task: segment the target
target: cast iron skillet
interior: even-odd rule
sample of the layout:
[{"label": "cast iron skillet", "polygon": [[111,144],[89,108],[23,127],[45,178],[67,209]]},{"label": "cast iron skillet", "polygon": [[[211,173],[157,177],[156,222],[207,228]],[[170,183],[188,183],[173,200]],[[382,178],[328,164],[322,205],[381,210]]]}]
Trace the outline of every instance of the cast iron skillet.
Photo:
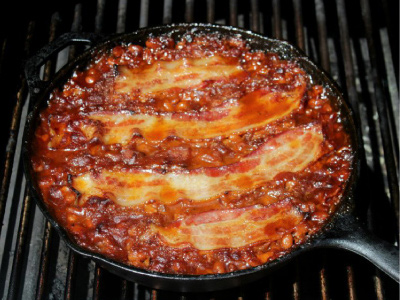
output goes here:
[{"label": "cast iron skillet", "polygon": [[[42,49],[27,62],[25,72],[31,95],[31,101],[34,105],[33,110],[28,117],[23,138],[23,156],[25,173],[31,188],[31,192],[37,204],[45,216],[52,224],[66,244],[76,252],[97,262],[110,271],[125,278],[153,288],[187,292],[209,291],[229,288],[258,279],[287,262],[299,254],[312,249],[321,248],[334,248],[345,249],[356,253],[364,257],[398,282],[399,278],[399,252],[394,246],[375,237],[363,229],[354,214],[354,193],[360,167],[357,132],[351,112],[343,99],[343,95],[329,77],[323,72],[300,51],[287,42],[268,38],[251,32],[231,27],[206,24],[179,24],[141,29],[132,33],[107,37],[97,35],[90,33],[68,33],[61,36],[53,42]],[[284,59],[295,59],[311,76],[313,81],[327,87],[338,100],[336,104],[343,117],[343,123],[352,140],[355,151],[353,170],[349,179],[340,205],[327,224],[319,232],[305,243],[280,258],[266,264],[244,270],[223,274],[201,275],[177,275],[154,272],[130,266],[82,248],[75,243],[49,212],[40,194],[30,162],[30,149],[40,110],[46,107],[49,94],[54,88],[62,86],[71,75],[75,67],[85,65],[98,50],[111,47],[120,42],[132,42],[143,46],[148,36],[155,35],[167,34],[176,39],[188,32],[199,33],[218,33],[229,36],[238,35],[245,39],[253,49],[270,51],[278,53]],[[48,83],[39,79],[39,68],[49,57],[68,45],[79,44],[90,44],[92,47],[63,68]]]}]

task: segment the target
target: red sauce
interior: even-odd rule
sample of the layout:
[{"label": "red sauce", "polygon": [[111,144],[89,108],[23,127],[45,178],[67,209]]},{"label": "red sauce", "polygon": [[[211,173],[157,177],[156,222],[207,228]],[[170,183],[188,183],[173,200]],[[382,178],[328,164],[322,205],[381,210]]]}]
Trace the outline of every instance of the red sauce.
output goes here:
[{"label": "red sauce", "polygon": [[[144,47],[132,44],[123,44],[97,54],[93,60],[84,70],[78,69],[60,90],[54,90],[49,99],[48,107],[41,112],[40,121],[32,147],[31,161],[44,200],[53,215],[79,245],[122,262],[142,268],[166,273],[201,274],[230,272],[259,265],[280,257],[304,242],[324,225],[339,203],[351,172],[352,154],[350,139],[343,127],[340,114],[328,89],[312,82],[307,74],[294,61],[281,59],[274,53],[266,53],[249,49],[244,41],[237,38],[220,38],[214,35],[192,36],[176,42],[166,36],[150,38]],[[266,143],[286,132],[311,125],[321,126],[323,135],[322,154],[302,170],[281,172],[272,179],[250,190],[229,190],[206,201],[198,202],[185,198],[170,202],[178,195],[173,188],[166,187],[161,194],[168,204],[153,200],[134,206],[120,206],[112,193],[106,192],[101,196],[93,196],[83,203],[79,201],[82,196],[72,185],[74,178],[88,173],[95,178],[104,170],[127,172],[131,170],[152,170],[162,174],[225,166],[239,162]],[[288,114],[265,125],[207,139],[187,139],[172,135],[165,137],[161,127],[152,133],[151,139],[144,138],[140,130],[134,131],[127,143],[105,143],[103,137],[107,130],[102,122],[88,118],[99,112],[133,112],[138,115],[162,116],[160,118],[213,121],[224,117],[215,113],[217,108],[234,102],[256,91],[280,94],[296,90],[301,80],[306,81],[306,89],[297,108]],[[281,205],[294,210],[301,221],[295,223],[293,218],[279,218],[263,227],[266,238],[242,246],[202,250],[189,243],[175,245],[158,233],[152,232],[149,228],[181,228],[182,224],[193,225],[193,220],[215,220],[214,212],[235,210],[239,216],[252,207],[270,207],[269,218],[279,213]],[[175,61],[186,58],[195,59],[219,56],[239,65],[241,72],[225,77],[208,79],[189,87],[173,87],[159,92],[145,93],[135,88],[128,93],[120,93],[115,89],[120,69],[124,67],[139,73],[159,61]],[[255,111],[264,111],[253,97],[240,113],[245,117]],[[286,110],[285,106],[278,106],[271,112],[252,115],[251,123]],[[247,186],[252,177],[242,177],[238,185]],[[215,168],[207,171],[210,177],[219,175]],[[197,78],[191,75],[177,78],[182,80]],[[239,171],[245,173],[254,166],[249,166]],[[160,84],[161,80],[154,80],[149,86]],[[123,187],[120,182],[115,182],[116,186]]]}]

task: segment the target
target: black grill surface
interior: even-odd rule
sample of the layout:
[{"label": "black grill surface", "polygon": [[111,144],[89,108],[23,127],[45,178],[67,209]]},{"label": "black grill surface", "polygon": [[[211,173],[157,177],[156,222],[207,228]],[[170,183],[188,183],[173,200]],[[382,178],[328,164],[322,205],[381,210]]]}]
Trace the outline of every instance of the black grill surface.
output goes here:
[{"label": "black grill surface", "polygon": [[[0,80],[2,104],[1,115],[3,122],[1,155],[0,228],[0,296],[4,299],[248,299],[338,299],[399,299],[398,285],[367,261],[353,254],[338,250],[319,250],[308,253],[259,281],[233,289],[211,293],[183,294],[150,289],[117,277],[88,260],[72,253],[60,239],[35,205],[29,194],[21,164],[21,144],[23,128],[30,105],[26,82],[22,74],[24,62],[30,55],[64,32],[75,31],[96,32],[109,34],[133,31],[141,27],[180,22],[206,22],[238,26],[260,32],[265,35],[288,40],[301,48],[337,81],[354,111],[363,139],[363,163],[357,201],[359,216],[377,236],[398,245],[398,213],[399,191],[398,172],[399,98],[398,94],[399,58],[399,1],[379,0],[375,1],[315,0],[252,0],[248,1],[230,0],[138,0],[134,1],[122,0],[63,1],[12,1],[0,9]],[[43,79],[49,79],[57,70],[82,49],[70,47],[60,52],[53,60],[47,62],[42,69]]]}]

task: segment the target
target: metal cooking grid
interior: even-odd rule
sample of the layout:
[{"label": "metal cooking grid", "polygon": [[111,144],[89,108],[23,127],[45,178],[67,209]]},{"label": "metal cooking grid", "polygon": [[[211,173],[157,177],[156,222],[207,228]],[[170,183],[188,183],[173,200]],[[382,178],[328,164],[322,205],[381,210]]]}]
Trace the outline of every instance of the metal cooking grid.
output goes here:
[{"label": "metal cooking grid", "polygon": [[[22,132],[29,106],[29,97],[25,80],[9,68],[9,59],[21,64],[29,55],[65,31],[92,31],[106,33],[130,32],[140,27],[176,22],[207,22],[231,25],[251,29],[272,37],[287,39],[301,48],[339,83],[351,105],[359,122],[364,144],[361,155],[364,159],[359,195],[357,202],[360,216],[377,235],[398,244],[398,203],[399,199],[398,170],[398,119],[399,109],[398,86],[398,24],[393,24],[393,18],[398,10],[398,4],[383,1],[274,0],[264,1],[171,0],[157,1],[99,0],[94,1],[68,1],[42,12],[39,18],[33,14],[26,20],[21,20],[19,39],[5,37],[0,39],[0,79],[4,89],[13,90],[4,94],[15,107],[6,112],[11,122],[7,147],[1,150],[5,153],[0,199],[0,218],[3,222],[0,233],[0,296],[5,299],[242,299],[399,299],[398,285],[363,259],[353,254],[337,250],[319,250],[306,254],[259,281],[234,289],[212,293],[184,294],[153,290],[122,279],[99,267],[91,261],[70,252],[36,207],[27,190],[20,159]],[[59,53],[57,57],[43,66],[43,78],[48,79],[66,62],[82,49],[69,47]],[[14,52],[18,48],[24,50]]]}]

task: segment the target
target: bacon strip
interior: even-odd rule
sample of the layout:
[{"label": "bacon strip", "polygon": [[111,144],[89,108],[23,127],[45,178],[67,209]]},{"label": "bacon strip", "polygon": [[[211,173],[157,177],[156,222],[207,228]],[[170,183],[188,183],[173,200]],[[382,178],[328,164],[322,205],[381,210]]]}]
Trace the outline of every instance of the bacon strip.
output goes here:
[{"label": "bacon strip", "polygon": [[258,90],[246,95],[233,103],[229,103],[212,111],[198,113],[197,115],[189,116],[182,113],[162,116],[125,113],[120,113],[104,112],[94,113],[89,116],[90,119],[97,120],[103,124],[104,131],[102,139],[105,144],[112,144],[116,143],[127,144],[131,139],[133,134],[139,132],[147,139],[154,140],[161,140],[169,136],[177,136],[186,139],[202,139],[213,138],[219,136],[224,136],[264,126],[273,121],[282,118],[298,108],[306,87],[306,83],[303,79],[299,80],[298,85],[292,90],[285,92],[274,92],[262,90]]},{"label": "bacon strip", "polygon": [[89,198],[93,196],[110,198],[121,206],[132,206],[142,204],[152,199],[166,203],[172,203],[184,198],[196,201],[204,201],[220,195],[226,191],[247,190],[259,186],[282,172],[295,172],[304,169],[307,165],[320,157],[323,138],[320,126],[315,126],[308,128],[299,128],[283,133],[268,141],[258,149],[238,162],[230,165],[219,167],[201,168],[188,171],[179,171],[163,174],[147,170],[138,170],[127,172],[104,170],[97,174],[87,173],[73,178],[72,186],[81,193],[80,203],[84,203]]},{"label": "bacon strip", "polygon": [[266,207],[259,205],[249,207],[226,210],[220,210],[202,213],[191,216],[183,220],[174,222],[166,227],[159,227],[152,224],[150,228],[151,232],[158,234],[163,242],[173,247],[184,247],[190,245],[200,250],[211,250],[223,248],[237,248],[261,241],[269,240],[270,241],[277,240],[282,236],[278,233],[277,229],[291,230],[302,221],[303,215],[297,210],[292,205],[289,201],[272,204]]},{"label": "bacon strip", "polygon": [[244,72],[241,66],[238,58],[227,58],[219,56],[201,58],[185,58],[174,61],[158,61],[149,66],[142,68],[134,69],[130,69],[126,67],[119,67],[119,76],[116,76],[115,91],[119,93],[128,93],[139,90],[142,94],[160,92],[172,88],[187,88],[199,85],[204,81],[215,79],[226,79],[238,73]]}]

